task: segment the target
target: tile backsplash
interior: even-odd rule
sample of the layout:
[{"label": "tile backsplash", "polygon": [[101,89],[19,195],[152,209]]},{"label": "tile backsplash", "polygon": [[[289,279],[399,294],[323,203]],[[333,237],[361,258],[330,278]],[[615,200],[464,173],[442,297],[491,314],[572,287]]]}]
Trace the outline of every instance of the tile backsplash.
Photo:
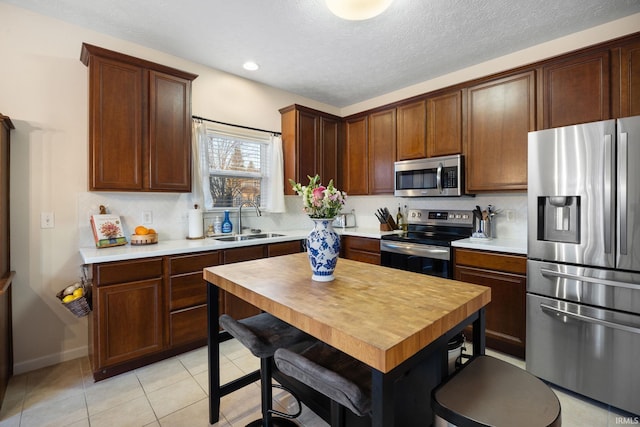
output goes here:
[{"label": "tile backsplash", "polygon": [[[120,215],[123,221],[125,234],[132,234],[135,227],[143,223],[143,212],[151,212],[152,223],[146,226],[152,227],[158,231],[160,240],[173,240],[186,238],[188,232],[187,211],[192,208],[191,194],[82,192],[78,194],[78,222],[79,247],[94,246],[89,220],[90,216],[99,212],[99,206],[104,205],[109,213]],[[490,204],[503,211],[495,217],[494,230],[494,237],[526,239],[527,227],[527,200],[526,193],[513,193],[509,194],[492,194],[473,197],[439,198],[398,198],[391,196],[348,196],[343,212],[355,211],[357,226],[363,228],[378,228],[379,224],[374,215],[375,209],[386,206],[395,214],[399,206],[422,209],[439,209],[472,210],[477,204],[483,208]],[[243,207],[243,226],[261,229],[265,231],[311,229],[312,225],[302,211],[300,196],[286,196],[285,200],[287,213],[272,213],[264,212],[259,218],[252,207]],[[204,213],[204,230],[218,216],[223,217],[222,211]],[[235,227],[237,220],[237,209],[231,209],[231,220]],[[512,214],[507,219],[507,210]]]}]

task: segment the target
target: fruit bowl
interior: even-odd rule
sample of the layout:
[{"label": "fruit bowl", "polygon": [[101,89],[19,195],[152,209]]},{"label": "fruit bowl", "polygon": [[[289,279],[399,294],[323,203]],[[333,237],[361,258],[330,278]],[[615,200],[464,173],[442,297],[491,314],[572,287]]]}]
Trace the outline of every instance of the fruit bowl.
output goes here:
[{"label": "fruit bowl", "polygon": [[130,240],[131,245],[145,245],[154,244],[158,243],[158,237],[157,233],[150,233],[142,235],[134,234],[131,237],[131,242]]}]

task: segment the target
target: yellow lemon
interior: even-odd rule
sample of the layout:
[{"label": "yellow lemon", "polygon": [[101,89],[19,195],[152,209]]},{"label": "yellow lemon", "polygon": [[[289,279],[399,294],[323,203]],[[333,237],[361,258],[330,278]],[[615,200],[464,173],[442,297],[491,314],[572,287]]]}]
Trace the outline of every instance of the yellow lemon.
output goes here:
[{"label": "yellow lemon", "polygon": [[63,303],[68,303],[76,299],[76,297],[72,294],[65,296],[62,300]]},{"label": "yellow lemon", "polygon": [[73,299],[82,297],[84,293],[82,288],[79,288],[73,291],[72,296],[75,298]]}]

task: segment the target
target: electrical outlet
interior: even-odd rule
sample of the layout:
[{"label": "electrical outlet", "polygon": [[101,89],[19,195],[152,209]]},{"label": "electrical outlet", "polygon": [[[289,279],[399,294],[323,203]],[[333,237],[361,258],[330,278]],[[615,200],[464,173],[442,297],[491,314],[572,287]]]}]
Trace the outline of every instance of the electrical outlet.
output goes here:
[{"label": "electrical outlet", "polygon": [[142,223],[145,224],[152,224],[153,222],[153,216],[152,211],[148,211],[143,211],[142,218]]},{"label": "electrical outlet", "polygon": [[507,220],[509,222],[511,222],[515,220],[515,215],[516,217],[515,211],[511,209],[509,209],[505,211]]},{"label": "electrical outlet", "polygon": [[41,212],[41,229],[53,228],[55,227],[54,214],[53,212]]}]

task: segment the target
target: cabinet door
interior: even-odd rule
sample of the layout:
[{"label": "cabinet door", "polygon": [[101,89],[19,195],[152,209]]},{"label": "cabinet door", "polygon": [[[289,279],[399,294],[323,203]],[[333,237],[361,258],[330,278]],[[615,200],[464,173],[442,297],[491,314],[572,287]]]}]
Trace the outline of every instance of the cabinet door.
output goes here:
[{"label": "cabinet door", "polygon": [[99,367],[101,368],[132,360],[136,358],[158,352],[163,349],[163,323],[162,278],[152,279],[106,286],[95,287],[94,291],[97,295],[95,308],[99,321],[97,335]]},{"label": "cabinet door", "polygon": [[544,121],[543,125],[545,129],[595,121],[605,120],[611,118],[610,103],[610,54],[608,50],[598,53],[576,57],[550,64],[543,67],[543,100],[542,104]]},{"label": "cabinet door", "polygon": [[423,100],[409,104],[397,107],[397,160],[404,160],[424,158],[427,157],[427,112],[426,101]]},{"label": "cabinet door", "polygon": [[612,66],[612,87],[614,90],[612,97],[614,107],[613,118],[626,117],[640,115],[640,42],[636,42],[614,50],[614,60]]},{"label": "cabinet door", "polygon": [[528,132],[535,130],[535,73],[531,71],[477,85],[468,89],[468,129],[465,150],[467,155],[466,168],[467,192],[527,190],[527,150]]},{"label": "cabinet door", "polygon": [[506,353],[523,358],[525,354],[525,344],[526,324],[525,311],[526,277],[521,275],[456,265],[455,270],[455,280],[491,287],[491,301],[486,308],[486,336],[487,346]]},{"label": "cabinet door", "polygon": [[393,194],[394,190],[394,164],[396,152],[396,110],[393,109],[371,114],[369,120],[369,194]]},{"label": "cabinet door", "polygon": [[187,192],[191,191],[191,81],[155,71],[149,71],[150,84],[149,97],[149,151],[148,155],[149,175],[148,189],[155,191],[166,191]]},{"label": "cabinet door", "polygon": [[144,185],[142,164],[143,154],[143,139],[147,133],[144,129],[147,91],[147,75],[141,67],[93,56],[89,68],[89,133],[89,157],[90,190],[142,190]]},{"label": "cabinet door", "polygon": [[427,156],[429,157],[458,154],[462,153],[462,91],[456,91],[427,99],[427,110],[428,114],[427,131]]},{"label": "cabinet door", "polygon": [[[223,296],[223,307],[220,314],[225,313],[236,319],[241,319],[261,313],[259,309],[243,300],[226,292],[222,291],[220,292]],[[224,264],[246,261],[257,259],[264,258],[267,250],[265,245],[257,245],[224,250],[223,254]]]},{"label": "cabinet door", "polygon": [[338,120],[325,117],[320,117],[320,135],[319,139],[320,143],[319,168],[322,181],[326,186],[332,179],[336,187],[341,189],[338,177],[338,154],[339,132],[339,124]]},{"label": "cabinet door", "polygon": [[340,189],[351,195],[368,195],[368,189],[368,119],[366,116],[359,118],[345,120],[345,135],[344,148],[342,152],[343,165],[342,170],[343,176],[341,180],[343,188]]},{"label": "cabinet door", "polygon": [[[318,159],[319,151],[318,143],[317,139],[319,131],[319,115],[302,110],[297,111],[297,148],[297,178],[295,182],[308,183],[307,176],[314,176],[321,173],[317,166],[319,163]],[[324,183],[324,176],[321,176]]]}]

